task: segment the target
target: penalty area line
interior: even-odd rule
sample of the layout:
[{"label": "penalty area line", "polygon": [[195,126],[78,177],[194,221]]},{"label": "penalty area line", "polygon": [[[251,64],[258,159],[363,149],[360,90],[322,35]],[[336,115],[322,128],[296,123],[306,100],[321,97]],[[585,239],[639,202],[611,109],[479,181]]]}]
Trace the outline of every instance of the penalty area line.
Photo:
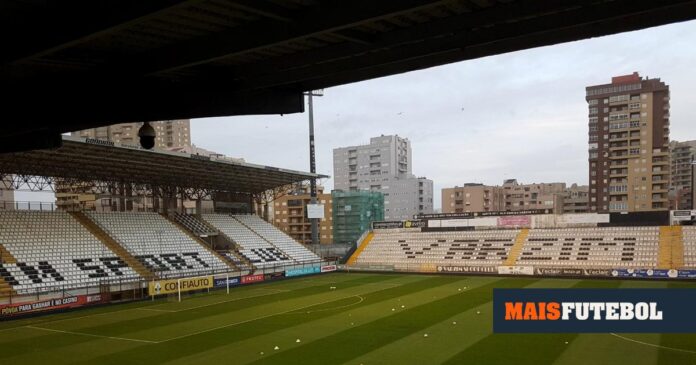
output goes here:
[{"label": "penalty area line", "polygon": [[91,337],[107,339],[135,342],[144,343],[155,344],[159,342],[157,341],[145,340],[120,337],[107,336],[87,333],[60,330],[34,326],[27,326],[24,328],[27,328],[44,331],[75,335]]}]

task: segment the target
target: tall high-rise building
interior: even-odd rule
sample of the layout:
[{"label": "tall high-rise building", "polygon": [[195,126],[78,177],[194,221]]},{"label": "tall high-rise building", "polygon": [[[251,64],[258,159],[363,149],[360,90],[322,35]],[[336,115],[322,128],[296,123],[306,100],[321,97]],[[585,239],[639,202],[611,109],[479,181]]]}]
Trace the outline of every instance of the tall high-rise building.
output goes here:
[{"label": "tall high-rise building", "polygon": [[417,177],[412,174],[412,154],[410,141],[397,135],[383,136],[370,138],[370,144],[365,145],[345,147],[334,149],[334,189],[344,191],[374,191],[381,192],[384,196],[384,220],[402,220],[411,219],[415,215],[421,213],[433,213],[433,181],[423,177]]},{"label": "tall high-rise building", "polygon": [[630,75],[613,77],[610,84],[592,86],[586,87],[586,98],[589,110],[589,184],[590,212],[627,212],[667,210],[669,205],[668,194],[670,179],[669,132],[669,86],[658,79],[642,78],[637,72]]},{"label": "tall high-rise building", "polygon": [[[184,119],[178,120],[158,121],[150,123],[156,132],[155,148],[164,149],[180,147],[191,146],[190,119]],[[127,145],[139,145],[138,131],[144,123],[124,123],[72,132],[71,135],[75,136],[105,140]]]},{"label": "tall high-rise building", "polygon": [[692,187],[694,175],[694,167],[692,164],[696,155],[696,140],[682,142],[674,141],[670,142],[671,158],[671,169],[670,208],[675,209],[694,209],[693,200],[693,194]]}]

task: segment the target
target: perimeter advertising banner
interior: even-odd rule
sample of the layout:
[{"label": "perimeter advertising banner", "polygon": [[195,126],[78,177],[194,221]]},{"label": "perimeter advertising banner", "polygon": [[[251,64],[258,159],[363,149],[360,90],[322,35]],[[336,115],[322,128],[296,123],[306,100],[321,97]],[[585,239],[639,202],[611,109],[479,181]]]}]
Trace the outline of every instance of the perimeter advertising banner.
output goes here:
[{"label": "perimeter advertising banner", "polygon": [[0,318],[32,313],[62,309],[72,308],[103,303],[105,298],[100,294],[94,295],[81,295],[62,298],[50,299],[39,301],[11,304],[4,304],[0,305]]},{"label": "perimeter advertising banner", "polygon": [[171,294],[179,292],[179,282],[181,286],[180,291],[184,292],[189,291],[210,288],[215,284],[212,276],[206,276],[204,277],[189,278],[177,279],[163,280],[151,282],[149,284],[149,295]]},{"label": "perimeter advertising banner", "polygon": [[264,280],[265,278],[263,274],[257,274],[253,275],[249,275],[243,276],[241,278],[241,282],[242,284],[246,284],[265,281]]},{"label": "perimeter advertising banner", "polygon": [[531,226],[531,216],[504,216],[497,218],[497,225],[501,227],[509,227],[522,226],[527,227]]},{"label": "perimeter advertising banner", "polygon": [[288,277],[300,276],[313,274],[320,273],[321,271],[321,267],[319,266],[314,266],[312,267],[307,267],[295,269],[286,270],[285,272],[285,276]]},{"label": "perimeter advertising banner", "polygon": [[494,266],[437,266],[437,272],[446,273],[475,273],[498,274],[498,268]]},{"label": "perimeter advertising banner", "polygon": [[534,275],[534,268],[531,266],[498,266],[498,273],[502,275]]},{"label": "perimeter advertising banner", "polygon": [[227,287],[228,283],[230,287],[240,285],[241,283],[241,278],[239,277],[231,277],[229,278],[219,278],[214,280],[214,287],[219,288]]},{"label": "perimeter advertising banner", "polygon": [[611,271],[611,276],[618,277],[647,278],[668,278],[691,279],[696,278],[696,270],[678,270],[672,269],[668,270],[664,269],[616,269]]},{"label": "perimeter advertising banner", "polygon": [[332,272],[337,270],[337,266],[335,265],[324,265],[326,266],[322,266],[320,271],[323,273],[326,272]]},{"label": "perimeter advertising banner", "polygon": [[264,279],[265,281],[276,280],[284,278],[284,272],[276,272],[272,273],[268,273],[264,275]]}]

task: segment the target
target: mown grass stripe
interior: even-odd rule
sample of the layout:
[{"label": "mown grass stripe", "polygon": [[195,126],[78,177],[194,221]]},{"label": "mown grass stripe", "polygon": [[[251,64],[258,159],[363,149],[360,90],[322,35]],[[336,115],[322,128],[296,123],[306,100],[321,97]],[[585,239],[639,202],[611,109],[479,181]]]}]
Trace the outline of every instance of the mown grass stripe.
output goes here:
[{"label": "mown grass stripe", "polygon": [[[86,322],[87,326],[80,326],[80,323],[64,323],[65,326],[57,326],[56,329],[70,330],[119,337],[126,337],[132,333],[153,328],[168,326],[178,323],[183,323],[191,321],[199,321],[207,317],[211,317],[253,307],[312,295],[325,293],[327,289],[325,284],[317,285],[286,292],[280,292],[260,297],[242,299],[237,301],[222,303],[184,312],[165,312],[159,313],[153,312],[146,321],[136,319],[101,325],[92,325],[92,321]],[[394,276],[376,276],[362,277],[342,282],[336,293],[366,284],[381,283],[399,278]]]},{"label": "mown grass stripe", "polygon": [[[280,315],[221,329],[182,339],[147,346],[147,352],[140,349],[135,349],[98,357],[85,361],[83,365],[106,364],[140,363],[144,364],[161,363],[187,356],[193,356],[198,353],[204,353],[213,349],[252,337],[267,334],[279,329],[298,325],[309,321],[305,316],[291,315]],[[358,306],[366,306],[407,294],[421,291],[426,289],[448,284],[461,279],[457,277],[419,277],[417,281],[400,286],[376,291],[367,295],[365,300]],[[309,320],[312,321],[336,314],[337,312],[316,312]],[[354,310],[355,306],[338,311]]]},{"label": "mown grass stripe", "polygon": [[[447,360],[465,348],[490,335],[492,331],[492,300],[481,305],[457,314],[421,331],[415,332],[404,338],[386,345],[357,358],[348,361],[343,365],[350,365],[362,363],[367,364],[374,364],[378,363],[408,365],[437,364]],[[572,279],[555,279],[551,280],[541,280],[533,283],[525,288],[561,288],[573,286],[579,281]],[[428,338],[423,337],[425,333],[429,334]]]},{"label": "mown grass stripe", "polygon": [[[354,305],[347,310],[335,311],[333,315],[316,319],[315,313],[304,313],[295,315],[305,317],[306,321],[295,326],[283,327],[276,327],[273,331],[257,336],[247,338],[240,341],[204,352],[181,358],[167,363],[173,365],[182,365],[197,362],[205,363],[218,361],[224,354],[235,353],[235,364],[245,364],[255,361],[264,356],[261,352],[268,354],[275,353],[273,347],[277,345],[281,347],[280,352],[305,345],[356,326],[362,325],[405,310],[430,303],[435,299],[458,294],[458,289],[463,287],[474,288],[501,279],[492,277],[479,277],[475,278],[464,278],[447,284],[430,287],[414,292],[390,298],[386,300],[362,306]],[[374,294],[369,292],[365,297],[366,301]],[[301,343],[296,343],[296,338],[301,338]]]},{"label": "mown grass stripe", "polygon": [[[109,312],[101,312],[82,315],[74,314],[76,318],[63,317],[53,321],[49,320],[38,322],[44,324],[35,324],[30,320],[19,320],[19,322],[54,329],[58,329],[114,337],[128,337],[129,332],[147,328],[156,328],[177,321],[198,320],[206,315],[187,316],[183,313],[153,313],[147,318],[131,319],[84,328],[79,324],[83,322],[89,324],[102,322],[102,315],[108,315]],[[39,334],[32,336],[30,340],[23,338],[7,341],[2,341],[2,348],[7,350],[0,351],[0,360],[39,350],[47,352],[67,346],[74,346],[104,340],[87,336],[45,332],[29,329],[16,328],[23,331],[29,330]],[[399,276],[391,275],[378,275],[362,276],[347,280],[340,285],[347,288],[368,283],[376,283],[400,278]],[[235,309],[251,307],[273,300],[265,298],[253,298],[246,301],[239,301],[240,305],[235,305]],[[317,285],[308,287],[295,291],[299,296],[325,291],[326,285],[322,282]],[[122,314],[120,306],[112,306],[112,311],[114,315]],[[281,301],[280,297],[287,298],[291,292],[277,294],[279,296],[269,296]],[[219,313],[212,307],[208,307],[204,312],[213,315]],[[145,302],[139,302],[141,306],[146,307],[152,304]],[[281,285],[285,282],[275,282],[274,285]],[[4,336],[13,331],[4,331]],[[153,318],[160,318],[156,321],[149,321]],[[168,315],[175,318],[162,318]],[[127,309],[138,308],[136,306]]]},{"label": "mown grass stripe", "polygon": [[[322,339],[318,341],[262,359],[251,364],[340,364],[392,342],[396,341],[414,332],[421,330],[461,312],[490,301],[493,288],[504,287],[515,287],[528,285],[537,280],[531,279],[504,279],[451,296],[435,300],[427,304],[403,311],[376,321],[359,326]],[[322,353],[321,358],[313,358],[313,354]],[[345,345],[350,342],[350,346]]]},{"label": "mown grass stripe", "polygon": [[[553,363],[567,347],[565,341],[570,343],[579,335],[571,333],[563,334],[492,334],[463,350],[443,364],[512,364],[521,365],[525,364],[536,365]],[[614,288],[620,285],[620,281],[591,281],[583,280],[572,286],[574,288]]]}]

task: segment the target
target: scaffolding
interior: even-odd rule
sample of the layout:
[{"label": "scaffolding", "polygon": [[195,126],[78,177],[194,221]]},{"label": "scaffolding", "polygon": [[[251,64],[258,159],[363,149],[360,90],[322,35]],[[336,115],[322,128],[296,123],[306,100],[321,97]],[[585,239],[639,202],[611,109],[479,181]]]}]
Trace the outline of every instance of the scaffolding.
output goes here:
[{"label": "scaffolding", "polygon": [[380,221],[384,219],[384,197],[382,193],[371,191],[332,191],[333,211],[332,217],[334,226],[333,234],[335,243],[353,243],[367,230],[369,230],[373,221]]}]

